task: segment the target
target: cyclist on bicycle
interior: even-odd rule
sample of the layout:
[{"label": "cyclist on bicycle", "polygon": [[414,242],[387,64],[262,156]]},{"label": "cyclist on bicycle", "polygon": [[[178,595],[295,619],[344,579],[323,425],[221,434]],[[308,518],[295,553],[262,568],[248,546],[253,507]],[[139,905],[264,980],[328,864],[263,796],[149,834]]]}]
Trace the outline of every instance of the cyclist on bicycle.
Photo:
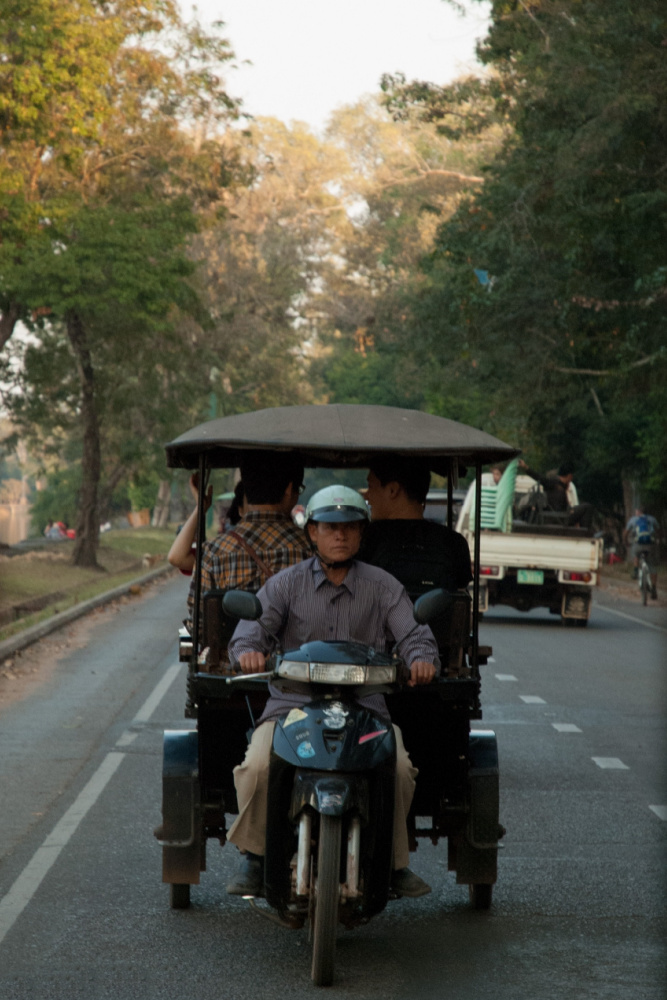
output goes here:
[{"label": "cyclist on bicycle", "polygon": [[634,515],[627,523],[624,533],[624,540],[626,544],[630,544],[634,563],[633,579],[637,579],[640,553],[644,552],[650,569],[651,587],[651,597],[657,600],[657,569],[659,558],[658,536],[659,528],[658,522],[652,515],[646,514],[643,507],[637,507]]}]

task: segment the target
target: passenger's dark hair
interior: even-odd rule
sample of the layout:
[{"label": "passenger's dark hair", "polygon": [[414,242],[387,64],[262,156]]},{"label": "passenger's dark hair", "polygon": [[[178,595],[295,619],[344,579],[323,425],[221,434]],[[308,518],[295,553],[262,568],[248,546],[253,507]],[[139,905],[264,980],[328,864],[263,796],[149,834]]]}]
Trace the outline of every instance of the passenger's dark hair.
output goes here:
[{"label": "passenger's dark hair", "polygon": [[234,496],[227,514],[227,519],[233,527],[240,521],[241,517],[240,507],[244,499],[245,491],[243,480],[239,480],[234,489]]},{"label": "passenger's dark hair", "polygon": [[296,489],[303,483],[304,465],[292,455],[259,450],[250,452],[240,462],[241,477],[247,502],[251,504],[276,504],[280,502],[289,483],[293,484]]},{"label": "passenger's dark hair", "polygon": [[574,467],[572,463],[568,461],[565,461],[559,466],[558,471],[558,476],[566,476],[574,473]]},{"label": "passenger's dark hair", "polygon": [[398,482],[405,492],[409,499],[424,504],[430,484],[430,470],[424,462],[399,456],[389,456],[373,460],[370,468],[383,486],[390,482]]}]

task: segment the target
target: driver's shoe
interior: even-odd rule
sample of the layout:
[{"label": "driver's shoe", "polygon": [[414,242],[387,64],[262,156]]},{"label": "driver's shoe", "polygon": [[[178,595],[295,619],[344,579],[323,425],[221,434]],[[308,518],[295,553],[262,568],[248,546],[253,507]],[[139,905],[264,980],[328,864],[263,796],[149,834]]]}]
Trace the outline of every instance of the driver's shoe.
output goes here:
[{"label": "driver's shoe", "polygon": [[239,868],[233,880],[227,885],[226,890],[229,894],[245,896],[258,896],[263,894],[264,880],[264,857],[246,851],[242,858]]},{"label": "driver's shoe", "polygon": [[422,879],[407,867],[393,871],[391,881],[391,888],[397,895],[412,898],[416,898],[427,894],[432,891],[430,886]]}]

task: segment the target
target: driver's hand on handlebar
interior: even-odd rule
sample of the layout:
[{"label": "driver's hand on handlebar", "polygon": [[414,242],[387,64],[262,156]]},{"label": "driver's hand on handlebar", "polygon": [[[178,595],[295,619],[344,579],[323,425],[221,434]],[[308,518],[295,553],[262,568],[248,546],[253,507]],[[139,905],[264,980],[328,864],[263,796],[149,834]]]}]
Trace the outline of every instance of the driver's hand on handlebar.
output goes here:
[{"label": "driver's hand on handlebar", "polygon": [[436,668],[433,663],[422,661],[414,661],[410,667],[410,679],[408,682],[408,686],[412,687],[419,684],[426,684],[433,680],[436,674]]},{"label": "driver's hand on handlebar", "polygon": [[257,673],[261,673],[265,671],[266,663],[266,657],[262,652],[252,651],[241,654],[239,658],[239,664],[243,673],[248,674]]}]

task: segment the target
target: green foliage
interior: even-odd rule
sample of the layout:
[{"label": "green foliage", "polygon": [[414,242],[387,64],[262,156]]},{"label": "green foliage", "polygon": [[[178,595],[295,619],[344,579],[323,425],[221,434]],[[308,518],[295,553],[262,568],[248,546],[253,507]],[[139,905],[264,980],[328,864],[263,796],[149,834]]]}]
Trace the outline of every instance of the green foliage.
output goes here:
[{"label": "green foliage", "polygon": [[45,488],[33,494],[31,508],[31,534],[36,535],[42,534],[48,521],[62,521],[71,526],[76,523],[79,491],[81,486],[81,469],[79,463],[73,463],[63,468],[47,474]]},{"label": "green foliage", "polygon": [[443,224],[424,267],[427,281],[407,305],[416,335],[415,351],[423,370],[441,373],[446,385],[456,373],[459,394],[486,401],[487,415],[514,432],[512,439],[550,468],[566,457],[575,460],[581,493],[607,507],[621,498],[621,479],[642,481],[646,491],[664,487],[665,454],[661,418],[667,354],[667,287],[664,268],[667,192],[664,164],[667,151],[667,67],[663,56],[667,27],[664,4],[654,0],[637,6],[617,0],[545,0],[517,5],[498,0],[491,5],[491,28],[479,51],[493,75],[477,89],[483,115],[471,117],[468,105],[475,88],[437,88],[398,81],[388,99],[400,115],[410,112],[444,125],[460,103],[460,119],[474,136],[485,115],[510,125],[500,152],[486,165],[484,186],[461,202],[452,218]]},{"label": "green foliage", "polygon": [[137,511],[147,509],[151,510],[155,504],[159,483],[159,476],[155,473],[145,473],[137,474],[128,485],[127,490],[127,494],[130,501],[132,510]]},{"label": "green foliage", "polygon": [[28,345],[16,381],[23,394],[8,396],[13,418],[23,433],[56,449],[68,436],[81,444],[82,477],[75,559],[94,565],[97,540],[100,471],[109,493],[128,472],[123,463],[141,464],[170,433],[177,410],[192,386],[184,374],[184,342],[175,335],[182,315],[204,323],[207,318],[190,281],[195,266],[185,245],[201,224],[219,214],[223,190],[240,172],[236,150],[219,132],[237,113],[236,103],[227,96],[219,69],[233,54],[216,30],[206,33],[197,22],[185,25],[173,0],[121,0],[111,5],[88,0],[66,5],[54,0],[7,0],[11,17],[2,21],[0,36],[4,57],[0,69],[0,341],[5,343],[18,319],[30,326],[40,341],[37,349]]},{"label": "green foliage", "polygon": [[325,392],[329,399],[338,403],[385,405],[413,408],[418,407],[422,397],[418,387],[411,390],[408,379],[401,380],[395,357],[389,353],[372,351],[365,357],[351,347],[344,351],[339,350],[331,357],[325,357],[312,363],[311,374],[314,379],[320,378]]}]

